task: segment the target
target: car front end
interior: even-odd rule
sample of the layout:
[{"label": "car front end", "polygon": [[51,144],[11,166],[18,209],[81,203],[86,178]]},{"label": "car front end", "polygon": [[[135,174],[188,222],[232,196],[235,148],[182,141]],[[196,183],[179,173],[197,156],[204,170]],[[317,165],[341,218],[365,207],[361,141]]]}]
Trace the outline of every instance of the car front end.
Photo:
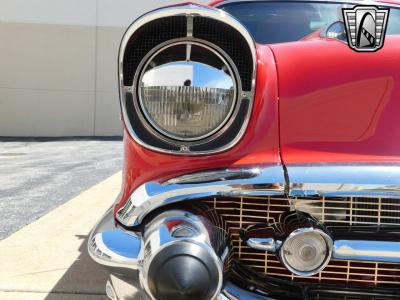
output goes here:
[{"label": "car front end", "polygon": [[397,119],[400,95],[400,4],[375,2],[368,4],[391,8],[385,46],[377,52],[360,53],[350,49],[344,35],[342,10],[361,3],[357,2],[279,1],[217,1],[211,7],[188,3],[161,8],[144,15],[131,24],[123,37],[119,53],[119,75],[121,110],[125,126],[124,139],[125,157],[121,192],[113,206],[92,231],[88,246],[90,256],[113,274],[107,285],[108,297],[119,299],[400,299],[400,123]]}]

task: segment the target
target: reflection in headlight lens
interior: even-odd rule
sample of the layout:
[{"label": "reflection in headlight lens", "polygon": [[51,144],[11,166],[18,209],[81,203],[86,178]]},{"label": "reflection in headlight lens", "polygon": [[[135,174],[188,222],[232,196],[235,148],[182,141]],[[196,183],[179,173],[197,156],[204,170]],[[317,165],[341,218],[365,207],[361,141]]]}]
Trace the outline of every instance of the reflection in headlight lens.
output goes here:
[{"label": "reflection in headlight lens", "polygon": [[159,52],[146,64],[139,83],[139,96],[141,107],[149,123],[161,133],[173,139],[189,141],[198,140],[211,135],[219,130],[227,121],[231,115],[235,106],[236,86],[230,67],[219,55],[202,45],[186,44],[177,44],[165,48]]}]

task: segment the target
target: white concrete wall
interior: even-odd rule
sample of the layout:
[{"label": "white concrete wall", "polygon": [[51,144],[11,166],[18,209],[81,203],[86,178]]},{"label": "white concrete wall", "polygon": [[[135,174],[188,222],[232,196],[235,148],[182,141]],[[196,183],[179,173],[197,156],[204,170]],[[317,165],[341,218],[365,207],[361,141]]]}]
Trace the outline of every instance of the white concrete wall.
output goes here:
[{"label": "white concrete wall", "polygon": [[[160,6],[180,2],[167,0],[0,0],[0,136],[109,136],[120,135],[122,127],[119,116],[117,69],[117,56],[119,43],[126,28],[134,19],[147,11]],[[210,0],[201,0],[197,3],[207,4]]]}]

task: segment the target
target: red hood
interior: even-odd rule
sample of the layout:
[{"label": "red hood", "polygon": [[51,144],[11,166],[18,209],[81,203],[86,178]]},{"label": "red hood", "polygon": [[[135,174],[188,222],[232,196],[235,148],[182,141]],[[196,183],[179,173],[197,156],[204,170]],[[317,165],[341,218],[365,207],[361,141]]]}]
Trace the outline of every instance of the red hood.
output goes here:
[{"label": "red hood", "polygon": [[343,42],[331,39],[316,39],[271,45],[257,45],[257,77],[254,103],[250,121],[243,138],[231,149],[219,154],[200,156],[179,156],[152,151],[137,144],[126,131],[124,136],[125,154],[122,192],[116,210],[121,207],[136,188],[148,181],[163,181],[184,174],[205,170],[246,166],[259,166],[267,164],[318,162],[400,161],[400,123],[396,122],[400,108],[400,72],[400,37],[388,36],[384,48],[374,53],[356,53]]},{"label": "red hood", "polygon": [[278,73],[280,117],[280,141],[282,157],[285,163],[323,162],[387,162],[400,161],[400,125],[397,114],[400,110],[400,55],[400,36],[386,36],[385,45],[381,50],[371,53],[361,53],[351,50],[346,43],[337,40],[319,39],[271,45],[276,60]]}]

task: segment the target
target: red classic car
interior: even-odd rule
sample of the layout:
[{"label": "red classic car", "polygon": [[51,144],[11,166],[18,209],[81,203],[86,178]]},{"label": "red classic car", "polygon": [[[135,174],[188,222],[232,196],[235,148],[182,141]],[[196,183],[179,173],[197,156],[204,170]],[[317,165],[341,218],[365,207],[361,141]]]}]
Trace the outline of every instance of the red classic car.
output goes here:
[{"label": "red classic car", "polygon": [[189,3],[165,7],[149,12],[133,22],[124,35],[119,52],[119,76],[121,108],[125,129],[124,135],[125,155],[122,190],[115,203],[91,233],[87,249],[93,259],[110,270],[112,279],[107,283],[107,295],[114,299],[400,299],[400,2],[396,0],[378,1],[236,1],[226,0],[206,6]]}]

